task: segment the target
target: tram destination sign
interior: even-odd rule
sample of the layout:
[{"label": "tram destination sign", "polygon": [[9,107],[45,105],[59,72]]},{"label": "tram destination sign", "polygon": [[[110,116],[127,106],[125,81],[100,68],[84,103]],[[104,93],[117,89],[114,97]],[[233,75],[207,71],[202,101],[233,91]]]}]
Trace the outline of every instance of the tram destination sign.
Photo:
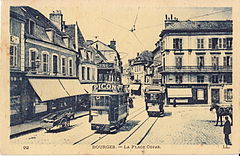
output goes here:
[{"label": "tram destination sign", "polygon": [[118,92],[123,92],[123,85],[110,84],[106,83],[101,83],[99,84],[95,84],[93,87],[93,91],[96,92],[103,91]]}]

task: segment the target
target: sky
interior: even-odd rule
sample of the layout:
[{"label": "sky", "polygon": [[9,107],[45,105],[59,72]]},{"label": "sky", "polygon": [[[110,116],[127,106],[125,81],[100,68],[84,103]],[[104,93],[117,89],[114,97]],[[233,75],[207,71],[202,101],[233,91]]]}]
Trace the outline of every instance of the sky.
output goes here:
[{"label": "sky", "polygon": [[[134,3],[127,3],[128,1],[85,0],[87,1],[80,0],[73,3],[57,3],[52,1],[48,3],[42,3],[42,6],[37,3],[31,3],[30,6],[38,10],[46,16],[48,17],[50,12],[54,10],[60,10],[63,14],[66,24],[78,23],[83,35],[86,40],[96,40],[95,36],[98,36],[97,39],[102,41],[107,44],[113,39],[116,41],[118,50],[124,63],[127,63],[128,59],[136,57],[137,53],[145,50],[149,50],[151,51],[155,49],[155,44],[159,39],[159,34],[164,28],[164,22],[166,13],[169,17],[171,13],[180,20],[227,20],[232,19],[232,15],[231,8],[227,7],[176,7],[168,5],[162,5],[163,3],[146,3],[138,3],[135,1],[131,1]],[[130,30],[133,25],[137,15],[135,36]],[[196,17],[196,16],[206,15],[201,17]],[[142,0],[137,2],[143,2]]]}]

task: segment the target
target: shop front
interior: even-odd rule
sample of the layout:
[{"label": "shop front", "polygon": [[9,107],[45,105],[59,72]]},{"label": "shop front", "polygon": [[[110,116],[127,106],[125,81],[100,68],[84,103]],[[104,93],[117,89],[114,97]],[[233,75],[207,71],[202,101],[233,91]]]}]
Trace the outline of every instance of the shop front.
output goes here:
[{"label": "shop front", "polygon": [[65,109],[71,108],[75,111],[78,111],[82,109],[80,108],[86,108],[89,106],[81,106],[84,105],[89,105],[86,100],[83,102],[82,98],[85,98],[88,94],[81,85],[78,79],[50,79],[28,78],[29,82],[35,95],[35,96],[31,97],[35,100],[33,100],[32,109],[33,110],[32,117],[38,117],[44,115],[48,113],[57,111]]},{"label": "shop front", "polygon": [[168,85],[167,88],[167,103],[169,104],[173,104],[175,100],[177,104],[207,104],[208,95],[207,90],[207,85]]}]

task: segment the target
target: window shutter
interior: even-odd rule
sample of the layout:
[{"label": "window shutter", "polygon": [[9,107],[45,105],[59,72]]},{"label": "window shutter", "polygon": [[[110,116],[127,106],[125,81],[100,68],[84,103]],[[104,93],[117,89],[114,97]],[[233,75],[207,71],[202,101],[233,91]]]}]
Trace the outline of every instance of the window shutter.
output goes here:
[{"label": "window shutter", "polygon": [[219,66],[219,57],[216,57],[216,65]]},{"label": "window shutter", "polygon": [[176,49],[176,39],[173,39],[173,49]]},{"label": "window shutter", "polygon": [[225,37],[223,40],[223,48],[226,48],[226,43],[227,41]]},{"label": "window shutter", "polygon": [[212,82],[212,75],[209,75],[209,82]]},{"label": "window shutter", "polygon": [[197,57],[197,66],[200,67],[200,57]]}]

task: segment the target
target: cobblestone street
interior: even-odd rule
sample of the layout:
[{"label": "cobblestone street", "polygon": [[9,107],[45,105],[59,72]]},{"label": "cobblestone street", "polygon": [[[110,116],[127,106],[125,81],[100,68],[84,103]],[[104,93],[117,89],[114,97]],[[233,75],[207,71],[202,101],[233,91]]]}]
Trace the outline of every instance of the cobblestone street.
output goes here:
[{"label": "cobblestone street", "polygon": [[142,97],[136,97],[134,100],[134,108],[129,110],[129,115],[127,123],[115,134],[100,134],[90,130],[90,125],[88,122],[88,116],[76,119],[72,121],[72,127],[68,130],[50,133],[48,133],[43,130],[15,138],[11,140],[14,143],[19,143],[34,144],[38,143],[57,144],[96,144],[100,145],[127,144],[135,145],[139,143],[143,145],[152,144],[189,144],[193,145],[196,144],[219,145],[224,144],[223,126],[215,126],[216,116],[215,112],[210,112],[208,105],[189,106],[183,105],[175,107],[170,106],[165,108],[165,116],[160,118],[152,117],[148,118],[147,112],[145,110],[145,104]]}]

